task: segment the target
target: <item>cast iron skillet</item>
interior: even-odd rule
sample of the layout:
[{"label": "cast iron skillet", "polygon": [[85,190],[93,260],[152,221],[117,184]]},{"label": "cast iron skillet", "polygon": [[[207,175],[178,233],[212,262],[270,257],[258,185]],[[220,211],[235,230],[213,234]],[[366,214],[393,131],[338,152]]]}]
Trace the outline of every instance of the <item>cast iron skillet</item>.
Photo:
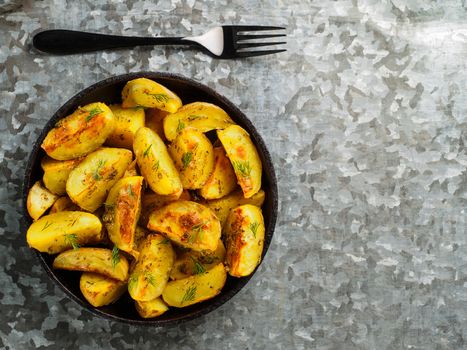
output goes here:
[{"label": "cast iron skillet", "polygon": [[[26,205],[28,190],[36,181],[41,179],[43,173],[40,166],[40,161],[45,154],[40,146],[48,131],[53,128],[57,121],[70,114],[78,107],[93,102],[102,102],[109,104],[121,102],[121,91],[126,82],[136,78],[145,77],[157,81],[176,93],[182,100],[184,104],[197,101],[201,101],[213,103],[221,107],[231,116],[234,121],[247,130],[258,150],[263,165],[262,186],[266,193],[265,203],[262,208],[266,227],[263,258],[270,244],[273,234],[277,215],[278,197],[277,183],[271,158],[264,142],[249,119],[235,106],[227,99],[208,87],[191,79],[169,73],[139,72],[115,76],[101,81],[83,90],[66,102],[52,117],[45,126],[35,144],[29,158],[24,178],[22,195],[23,203],[23,214],[22,231],[25,238],[27,229],[32,222],[27,212]],[[244,287],[251,277],[237,278],[228,277],[226,284],[220,294],[214,298],[207,301],[184,308],[171,308],[165,314],[153,319],[143,319],[137,313],[133,302],[127,292],[120,300],[114,304],[99,308],[91,307],[82,295],[79,289],[79,281],[80,273],[52,269],[53,256],[34,251],[41,264],[49,276],[70,298],[95,315],[116,321],[137,325],[161,326],[178,323],[196,318],[215,309],[233,297],[240,289]]]}]

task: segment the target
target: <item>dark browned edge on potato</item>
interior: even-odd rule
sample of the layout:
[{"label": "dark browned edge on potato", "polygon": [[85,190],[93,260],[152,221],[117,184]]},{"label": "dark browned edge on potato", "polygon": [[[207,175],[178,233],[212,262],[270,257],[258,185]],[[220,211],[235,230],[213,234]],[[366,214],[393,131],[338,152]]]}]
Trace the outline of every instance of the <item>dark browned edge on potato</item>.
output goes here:
[{"label": "dark browned edge on potato", "polygon": [[[172,90],[181,98],[184,104],[197,101],[214,103],[224,109],[235,122],[247,130],[258,150],[263,165],[262,186],[266,193],[266,198],[262,208],[265,222],[265,238],[262,256],[263,261],[272,239],[276,221],[278,208],[278,193],[277,182],[271,157],[263,140],[249,119],[232,103],[226,98],[200,82],[176,74],[157,72],[137,72],[110,77],[95,84],[81,91],[70,99],[61,107],[57,111],[46,124],[35,143],[29,157],[22,186],[22,210],[21,231],[26,244],[26,232],[32,221],[27,212],[26,203],[28,191],[34,182],[40,179],[43,173],[39,163],[45,153],[40,146],[48,131],[52,129],[57,121],[70,114],[78,107],[93,102],[103,102],[108,104],[121,102],[121,91],[126,82],[130,80],[143,77],[152,79]],[[52,269],[53,256],[33,250],[35,255],[51,279],[74,301],[93,314],[111,320],[136,325],[159,326],[174,325],[197,318],[214,310],[230,299],[241,289],[245,286],[255,272],[248,277],[238,278],[228,277],[226,284],[220,294],[214,298],[188,307],[179,309],[171,307],[165,314],[153,319],[144,319],[139,316],[134,306],[134,302],[127,293],[118,301],[114,304],[99,308],[92,307],[83,297],[79,288],[79,279],[80,273]]]}]

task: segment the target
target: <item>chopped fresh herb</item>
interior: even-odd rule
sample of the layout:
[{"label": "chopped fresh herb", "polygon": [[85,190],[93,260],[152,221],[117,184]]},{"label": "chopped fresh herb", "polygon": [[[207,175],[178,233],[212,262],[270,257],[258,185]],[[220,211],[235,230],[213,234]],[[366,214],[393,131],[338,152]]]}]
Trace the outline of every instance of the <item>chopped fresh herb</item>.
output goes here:
[{"label": "chopped fresh herb", "polygon": [[157,171],[159,168],[159,161],[157,161],[153,164],[152,169],[152,170]]},{"label": "chopped fresh herb", "polygon": [[149,285],[155,286],[156,283],[155,278],[150,272],[146,272],[145,275],[145,279]]},{"label": "chopped fresh herb", "polygon": [[182,305],[184,302],[193,301],[195,298],[197,287],[193,285],[194,286],[190,286],[187,290],[181,301]]},{"label": "chopped fresh herb", "polygon": [[97,167],[94,172],[93,175],[94,180],[96,180],[97,181],[102,179],[102,175],[101,177],[100,172],[105,163],[105,161],[101,159],[101,160],[98,161],[98,163]]},{"label": "chopped fresh herb", "polygon": [[42,230],[40,231],[43,231],[49,227],[53,224],[52,222],[50,223],[47,221],[44,226]]},{"label": "chopped fresh herb", "polygon": [[198,119],[204,118],[203,116],[197,115],[189,115],[188,120],[191,121]]},{"label": "chopped fresh herb", "polygon": [[168,95],[164,94],[153,94],[147,93],[147,95],[152,96],[157,102],[162,103],[166,103],[171,98]]},{"label": "chopped fresh herb", "polygon": [[79,249],[80,247],[79,243],[77,241],[77,235],[75,234],[65,234],[65,242],[70,245],[71,245],[73,249]]},{"label": "chopped fresh herb", "polygon": [[99,107],[96,107],[89,111],[89,115],[85,118],[86,122],[88,122],[95,116],[103,112]]},{"label": "chopped fresh herb", "polygon": [[164,240],[158,243],[158,245],[165,245],[169,243],[171,241],[167,238],[164,239]]},{"label": "chopped fresh herb", "polygon": [[177,133],[184,129],[185,127],[185,126],[184,122],[180,119],[179,118],[177,127],[176,131]]},{"label": "chopped fresh herb", "polygon": [[127,191],[130,197],[131,196],[133,198],[135,197],[135,193],[133,192],[132,187],[131,185],[128,185]]},{"label": "chopped fresh herb", "polygon": [[116,266],[120,261],[119,249],[115,244],[112,250],[112,267],[115,268]]},{"label": "chopped fresh herb", "polygon": [[251,167],[249,163],[249,161],[234,161],[233,164],[234,169],[238,172],[237,173],[243,177],[249,177],[251,173]]},{"label": "chopped fresh herb", "polygon": [[202,264],[197,260],[195,258],[191,257],[192,260],[194,264],[194,271],[192,271],[196,274],[202,274],[206,272],[206,270]]},{"label": "chopped fresh herb", "polygon": [[250,230],[253,234],[254,238],[256,238],[257,232],[259,225],[259,223],[258,222],[254,222],[249,225]]},{"label": "chopped fresh herb", "polygon": [[77,218],[68,226],[75,226],[73,225],[77,222],[78,218]]},{"label": "chopped fresh herb", "polygon": [[191,230],[193,233],[190,237],[189,241],[193,244],[196,239],[201,240],[204,232],[203,227],[205,224],[206,223],[202,223],[192,226]]},{"label": "chopped fresh herb", "polygon": [[143,155],[143,157],[147,157],[149,153],[150,148],[151,150],[152,144],[150,144],[144,152]]},{"label": "chopped fresh herb", "polygon": [[138,275],[133,274],[129,277],[128,284],[128,289],[131,290],[134,288],[138,280]]},{"label": "chopped fresh herb", "polygon": [[183,154],[182,157],[183,170],[185,170],[188,166],[192,160],[193,156],[193,153],[191,152],[187,152]]}]

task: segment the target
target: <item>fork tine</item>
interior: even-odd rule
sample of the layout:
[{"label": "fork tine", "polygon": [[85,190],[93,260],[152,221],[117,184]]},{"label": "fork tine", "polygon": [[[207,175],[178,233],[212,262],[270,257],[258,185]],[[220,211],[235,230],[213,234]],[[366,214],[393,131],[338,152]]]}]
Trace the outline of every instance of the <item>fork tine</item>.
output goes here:
[{"label": "fork tine", "polygon": [[263,35],[238,35],[237,37],[237,41],[249,40],[256,39],[268,38],[279,37],[283,37],[287,35],[285,34],[265,34]]},{"label": "fork tine", "polygon": [[282,30],[286,29],[285,27],[269,26],[258,26],[240,25],[231,26],[237,31],[237,32],[250,31],[257,31],[276,30]]},{"label": "fork tine", "polygon": [[281,49],[279,50],[269,50],[253,51],[249,51],[237,52],[236,55],[237,57],[246,58],[250,57],[268,55],[278,53],[286,51],[286,49]]},{"label": "fork tine", "polygon": [[261,43],[250,43],[238,44],[237,49],[251,48],[254,47],[266,46],[275,45],[286,44],[286,42],[265,42]]}]

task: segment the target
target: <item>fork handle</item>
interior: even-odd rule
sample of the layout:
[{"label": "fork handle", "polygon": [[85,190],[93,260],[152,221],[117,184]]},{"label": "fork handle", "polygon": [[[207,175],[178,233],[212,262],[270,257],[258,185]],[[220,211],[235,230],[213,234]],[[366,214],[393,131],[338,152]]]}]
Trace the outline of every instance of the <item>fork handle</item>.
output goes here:
[{"label": "fork handle", "polygon": [[46,30],[36,34],[33,39],[33,46],[37,49],[43,52],[55,54],[69,54],[80,53],[110,49],[130,47],[153,45],[197,45],[197,43],[187,40],[182,40],[182,37],[141,37],[119,36],[67,30]]}]

